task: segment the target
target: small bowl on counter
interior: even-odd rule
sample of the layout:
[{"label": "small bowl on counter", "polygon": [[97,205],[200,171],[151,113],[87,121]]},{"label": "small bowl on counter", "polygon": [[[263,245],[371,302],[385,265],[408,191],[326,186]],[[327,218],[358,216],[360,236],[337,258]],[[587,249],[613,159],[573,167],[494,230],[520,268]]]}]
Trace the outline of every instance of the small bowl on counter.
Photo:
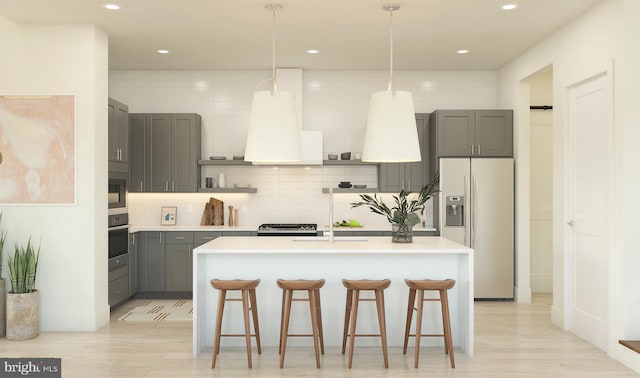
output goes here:
[{"label": "small bowl on counter", "polygon": [[351,188],[352,186],[353,185],[349,182],[341,181],[338,186],[340,188]]},{"label": "small bowl on counter", "polygon": [[336,154],[328,154],[328,160],[336,160],[338,159],[338,155]]},{"label": "small bowl on counter", "polygon": [[341,156],[341,160],[350,160],[351,158],[351,152],[345,152],[341,153],[340,158]]}]

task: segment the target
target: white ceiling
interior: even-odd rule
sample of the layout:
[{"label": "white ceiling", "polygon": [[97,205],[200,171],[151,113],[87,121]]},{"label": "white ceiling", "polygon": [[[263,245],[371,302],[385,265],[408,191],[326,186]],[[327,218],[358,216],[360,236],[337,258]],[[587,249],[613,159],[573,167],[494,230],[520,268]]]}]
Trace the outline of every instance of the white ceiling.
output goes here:
[{"label": "white ceiling", "polygon": [[[0,15],[19,23],[66,23],[95,24],[109,35],[109,67],[116,70],[135,69],[271,69],[272,15],[264,7],[270,0],[17,0],[0,2]],[[394,44],[394,70],[456,70],[497,69],[590,8],[601,0],[513,0],[520,5],[515,11],[504,12],[499,7],[510,0],[397,0],[401,8],[393,14]],[[386,0],[278,0],[284,6],[276,15],[277,37],[277,66],[310,69],[364,70],[389,68],[389,13],[381,9]],[[121,5],[120,11],[107,11],[102,6],[106,1]],[[471,53],[464,55],[455,54],[457,49],[469,49]],[[156,49],[168,49],[172,54],[162,55],[156,53]],[[321,50],[317,55],[306,54],[307,49]]]}]

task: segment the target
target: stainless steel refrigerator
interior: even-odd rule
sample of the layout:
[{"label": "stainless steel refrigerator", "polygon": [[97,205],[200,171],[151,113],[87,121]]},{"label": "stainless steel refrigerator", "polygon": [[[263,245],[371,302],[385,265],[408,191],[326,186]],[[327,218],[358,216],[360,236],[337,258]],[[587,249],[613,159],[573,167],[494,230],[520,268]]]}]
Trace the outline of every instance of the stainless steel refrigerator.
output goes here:
[{"label": "stainless steel refrigerator", "polygon": [[475,261],[475,299],[509,299],[514,297],[514,163],[512,158],[439,158],[440,192],[438,198],[439,229],[442,236],[473,248]]}]

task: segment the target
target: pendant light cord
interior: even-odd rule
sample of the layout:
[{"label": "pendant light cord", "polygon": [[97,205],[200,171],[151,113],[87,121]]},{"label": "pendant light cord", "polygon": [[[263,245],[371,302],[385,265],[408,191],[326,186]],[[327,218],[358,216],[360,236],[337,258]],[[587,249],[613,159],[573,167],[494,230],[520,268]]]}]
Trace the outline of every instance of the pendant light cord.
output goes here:
[{"label": "pendant light cord", "polygon": [[275,3],[272,3],[265,5],[265,9],[272,11],[272,80],[271,93],[272,97],[274,96],[277,88],[276,81],[276,11],[282,8],[282,5]]},{"label": "pendant light cord", "polygon": [[395,92],[393,80],[393,10],[392,7],[389,11],[390,15],[390,71],[389,76],[388,91],[392,92],[395,96]]}]

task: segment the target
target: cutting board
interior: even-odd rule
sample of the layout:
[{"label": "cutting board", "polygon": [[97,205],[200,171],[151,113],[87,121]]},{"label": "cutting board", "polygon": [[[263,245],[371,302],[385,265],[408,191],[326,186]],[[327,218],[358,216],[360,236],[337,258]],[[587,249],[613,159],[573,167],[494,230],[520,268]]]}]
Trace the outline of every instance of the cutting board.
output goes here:
[{"label": "cutting board", "polygon": [[212,197],[211,197],[209,201],[205,204],[203,214],[201,221],[201,225],[205,226],[208,225],[213,225],[215,226],[220,225],[224,225],[224,202]]}]

